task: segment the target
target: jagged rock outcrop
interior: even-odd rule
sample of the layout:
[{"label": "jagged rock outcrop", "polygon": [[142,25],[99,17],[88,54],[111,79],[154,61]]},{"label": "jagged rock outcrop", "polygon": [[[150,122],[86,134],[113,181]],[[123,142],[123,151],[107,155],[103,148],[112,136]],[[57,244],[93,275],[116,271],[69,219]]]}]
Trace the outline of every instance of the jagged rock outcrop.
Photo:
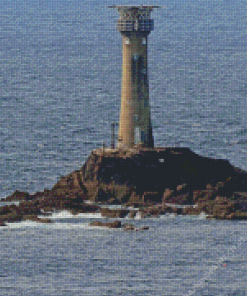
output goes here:
[{"label": "jagged rock outcrop", "polygon": [[161,203],[162,201],[186,204],[193,204],[201,200],[215,199],[217,195],[230,198],[238,192],[247,192],[247,173],[234,167],[226,160],[220,160],[203,157],[194,153],[187,148],[157,148],[151,149],[138,147],[138,149],[129,149],[125,150],[121,149],[100,149],[94,150],[81,170],[81,174],[86,191],[89,198],[94,201],[107,202],[110,200],[118,200],[121,204],[129,202],[133,204]]},{"label": "jagged rock outcrop", "polygon": [[[145,217],[150,215],[154,216],[159,214],[172,212],[178,214],[197,214],[204,212],[216,218],[235,219],[244,217],[247,210],[247,172],[234,167],[226,160],[213,159],[197,155],[187,148],[146,148],[138,146],[131,149],[97,149],[93,151],[81,169],[61,178],[51,190],[46,190],[32,194],[17,191],[4,201],[11,201],[15,200],[22,201],[19,206],[9,206],[0,211],[0,223],[7,221],[21,221],[25,215],[37,215],[41,212],[51,212],[55,209],[61,210],[66,209],[74,213],[81,212],[100,212],[99,206],[85,203],[86,199],[97,203],[128,205],[141,208],[141,215]],[[166,207],[167,203],[196,205],[184,210]],[[104,210],[107,215],[118,217],[116,213]],[[219,199],[226,199],[226,204],[219,203]],[[121,217],[125,212],[118,212]],[[130,215],[135,216],[131,211]]]},{"label": "jagged rock outcrop", "polygon": [[13,194],[5,198],[3,198],[0,200],[4,202],[21,201],[26,201],[31,199],[32,198],[29,193],[20,191],[18,190],[16,190]]}]

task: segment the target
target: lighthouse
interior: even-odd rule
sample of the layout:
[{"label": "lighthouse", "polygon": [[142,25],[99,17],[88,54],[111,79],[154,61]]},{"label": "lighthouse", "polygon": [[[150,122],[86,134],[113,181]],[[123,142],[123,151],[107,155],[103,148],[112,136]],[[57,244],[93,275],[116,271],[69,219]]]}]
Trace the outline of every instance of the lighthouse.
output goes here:
[{"label": "lighthouse", "polygon": [[124,5],[118,6],[113,5],[109,7],[118,9],[119,17],[117,24],[117,28],[122,36],[122,71],[121,94],[121,106],[117,146],[120,148],[130,148],[137,144],[141,144],[145,147],[154,148],[154,142],[152,130],[151,115],[149,101],[148,63],[147,57],[148,45],[148,35],[154,28],[154,21],[150,17],[151,12],[154,8],[158,8],[161,6],[128,6]]}]

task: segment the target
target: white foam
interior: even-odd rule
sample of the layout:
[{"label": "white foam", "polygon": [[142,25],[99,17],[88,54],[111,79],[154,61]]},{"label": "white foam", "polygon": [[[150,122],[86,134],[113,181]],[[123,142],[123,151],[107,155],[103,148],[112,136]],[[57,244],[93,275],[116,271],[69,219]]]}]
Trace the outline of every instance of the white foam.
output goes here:
[{"label": "white foam", "polygon": [[45,216],[41,215],[37,217],[40,218],[48,218],[53,220],[54,219],[63,219],[86,218],[102,218],[101,213],[81,213],[74,215],[70,212],[66,210],[64,211],[58,212],[52,213],[52,214],[48,216]]},{"label": "white foam", "polygon": [[19,205],[20,202],[18,201],[13,201],[11,202],[1,202],[0,204],[0,208],[1,206],[10,205]]},{"label": "white foam", "polygon": [[138,220],[143,218],[141,216],[141,213],[138,211],[135,216],[134,219]]},{"label": "white foam", "polygon": [[64,229],[68,230],[77,229],[88,229],[92,228],[87,224],[89,223],[51,223],[46,225],[48,226],[46,227],[49,227],[49,229],[60,229],[64,230]]},{"label": "white foam", "polygon": [[168,218],[175,218],[178,216],[174,213],[167,213],[165,216]]},{"label": "white foam", "polygon": [[[33,221],[21,221],[23,222],[18,222],[4,223],[6,224],[8,228],[16,229],[30,227],[35,227],[40,226],[45,224],[43,223],[41,223]],[[3,228],[5,228],[4,226]]]},{"label": "white foam", "polygon": [[87,223],[58,223],[54,222],[50,223],[41,223],[33,221],[24,221],[20,222],[6,223],[6,227],[1,227],[1,229],[22,229],[39,228],[64,230],[64,229],[68,230],[75,229],[91,229],[96,227],[91,226]]},{"label": "white foam", "polygon": [[126,217],[124,218],[128,220],[130,219],[131,220],[135,218],[136,217],[131,218],[131,213],[128,213]]},{"label": "white foam", "polygon": [[131,207],[127,207],[124,209],[130,210],[134,210],[138,211],[140,209],[138,208],[133,207],[129,206]]},{"label": "white foam", "polygon": [[198,216],[198,219],[206,219],[207,217],[206,213],[205,212],[201,212]]},{"label": "white foam", "polygon": [[95,218],[100,219],[98,218],[103,218],[101,214],[102,213],[81,213],[73,217],[86,218],[90,218],[88,219],[92,218]]},{"label": "white foam", "polygon": [[87,204],[95,204],[95,203],[89,200],[85,200],[84,203]]}]

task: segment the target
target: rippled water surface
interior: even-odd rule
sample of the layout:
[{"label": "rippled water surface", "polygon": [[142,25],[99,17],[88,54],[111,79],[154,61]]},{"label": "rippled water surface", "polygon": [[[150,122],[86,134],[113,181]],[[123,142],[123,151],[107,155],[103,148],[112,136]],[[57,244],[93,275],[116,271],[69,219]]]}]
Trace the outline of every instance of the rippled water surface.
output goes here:
[{"label": "rippled water surface", "polygon": [[[102,146],[102,141],[110,145],[110,124],[119,118],[121,78],[121,37],[115,28],[118,12],[107,8],[113,2],[66,0],[51,1],[10,0],[1,2],[0,22],[0,197],[4,197],[17,189],[32,192],[51,187],[61,176],[81,167],[92,149]],[[150,220],[135,220],[134,225],[150,225],[150,230],[146,232],[125,232],[121,230],[105,230],[93,229],[88,226],[89,222],[100,217],[80,216],[76,218],[63,214],[54,217],[52,225],[42,225],[29,222],[13,224],[0,229],[0,281],[1,295],[190,295],[246,295],[246,222],[215,221],[189,217],[181,218],[166,217]],[[247,114],[246,54],[247,2],[239,0],[189,0],[158,1],[154,5],[164,5],[163,9],[154,11],[155,29],[149,37],[149,77],[153,127],[156,146],[187,146],[200,155],[227,159],[233,164],[247,170]],[[130,2],[119,0],[117,4],[141,4],[135,0]]]},{"label": "rippled water surface", "polygon": [[[52,218],[53,224],[41,224],[30,222],[8,224],[8,228],[1,228],[1,244],[0,279],[1,295],[131,295],[246,295],[247,280],[246,239],[246,222],[215,221],[191,217],[176,217],[166,216],[156,219],[148,219],[130,220],[138,228],[147,224],[151,229],[145,231],[138,231],[128,232],[121,229],[98,229],[88,225],[91,221],[101,218],[93,215],[81,214],[74,217],[65,212],[58,214],[54,214]],[[122,223],[130,223],[128,219],[122,219]]]}]

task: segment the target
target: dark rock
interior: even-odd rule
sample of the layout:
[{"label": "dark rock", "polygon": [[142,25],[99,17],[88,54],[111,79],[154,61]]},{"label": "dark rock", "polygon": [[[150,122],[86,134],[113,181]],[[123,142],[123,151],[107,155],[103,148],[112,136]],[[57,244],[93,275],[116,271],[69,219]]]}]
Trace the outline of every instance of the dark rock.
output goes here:
[{"label": "dark rock", "polygon": [[16,211],[17,207],[16,205],[5,205],[7,206],[0,207],[0,215],[5,215]]},{"label": "dark rock", "polygon": [[137,211],[133,210],[130,210],[128,216],[128,218],[133,219],[135,218]]},{"label": "dark rock", "polygon": [[106,223],[99,221],[95,221],[90,223],[90,226],[97,226],[101,227],[114,228],[121,228],[121,221],[117,221],[117,220],[113,222],[104,222]]},{"label": "dark rock", "polygon": [[134,191],[132,191],[131,196],[129,198],[128,203],[127,201],[126,205],[136,207],[140,207],[144,206],[144,202],[142,197],[141,194],[138,194]]},{"label": "dark rock", "polygon": [[193,187],[202,187],[198,185],[210,183],[209,181],[221,178],[223,179],[217,181],[223,181],[235,172],[233,168],[226,160],[218,160],[202,157],[192,152],[187,148],[165,148],[143,149],[130,149],[111,152],[113,150],[94,150],[83,168],[83,177],[86,182],[95,180],[109,184],[113,179],[118,184],[124,184],[136,186],[137,191],[147,192],[158,191],[154,189],[160,189],[164,192],[166,188],[177,188],[178,185],[181,185],[181,179],[190,181],[182,183],[188,183],[195,182]]},{"label": "dark rock", "polygon": [[214,200],[208,200],[204,201],[201,201],[201,202],[197,204],[197,208],[195,209],[198,211],[198,215],[199,214],[203,212],[206,214],[211,215],[213,214],[213,211],[215,204]]},{"label": "dark rock", "polygon": [[23,220],[28,220],[37,222],[42,223],[51,223],[53,222],[49,219],[45,218],[40,218],[35,215],[24,215],[23,218]]},{"label": "dark rock", "polygon": [[107,203],[107,204],[112,205],[121,205],[120,201],[117,199],[113,197],[114,198],[110,198],[108,202]]},{"label": "dark rock", "polygon": [[182,214],[187,215],[199,215],[201,213],[201,209],[197,209],[199,208],[196,206],[190,206],[192,207],[187,207],[182,209]]},{"label": "dark rock", "polygon": [[232,200],[241,201],[239,202],[243,201],[241,202],[247,202],[247,192],[234,192],[230,198]]},{"label": "dark rock", "polygon": [[129,214],[129,210],[117,209],[110,209],[106,208],[102,208],[101,207],[100,212],[102,216],[102,217],[113,218],[124,218]]},{"label": "dark rock", "polygon": [[128,231],[131,230],[135,230],[135,229],[134,225],[130,224],[124,224],[123,226],[124,230]]},{"label": "dark rock", "polygon": [[18,213],[18,206],[14,205],[7,205],[9,206],[0,207],[0,223],[9,222],[17,222],[22,220],[22,215],[19,211]]},{"label": "dark rock", "polygon": [[144,230],[148,230],[149,228],[149,226],[144,226],[140,228],[135,228],[134,225],[130,224],[124,224],[123,227],[123,229],[127,231],[131,231],[136,230],[134,231]]},{"label": "dark rock", "polygon": [[168,188],[166,188],[163,194],[162,202],[164,203],[169,202],[170,202],[170,200],[174,191],[175,190],[172,190]]},{"label": "dark rock", "polygon": [[14,213],[10,213],[5,215],[1,215],[0,218],[0,223],[9,222],[18,222],[22,221],[22,215],[12,212]]},{"label": "dark rock", "polygon": [[[21,201],[20,205],[16,207],[0,209],[0,222],[21,220],[26,215],[39,215],[41,210],[50,212],[55,209],[60,210],[66,209],[75,213],[82,212],[99,212],[99,207],[95,205],[86,205],[84,201],[89,199],[93,201],[108,204],[115,204],[130,205],[141,208],[141,216],[146,217],[156,217],[161,214],[168,213],[182,214],[199,213],[203,212],[216,218],[223,219],[234,219],[238,217],[244,218],[247,207],[247,172],[233,166],[226,160],[213,159],[197,155],[187,148],[171,147],[154,149],[137,146],[132,149],[97,149],[93,151],[81,169],[61,178],[52,189],[30,195],[25,192],[17,191],[3,201]],[[126,210],[113,211],[109,210],[102,210],[102,214],[108,217],[122,218],[129,214],[136,215]],[[179,204],[196,204],[197,208],[180,209],[163,205],[168,202]]]},{"label": "dark rock", "polygon": [[89,224],[91,226],[104,226],[103,223],[104,222],[98,221],[94,221]]},{"label": "dark rock", "polygon": [[247,218],[247,212],[236,211],[236,212],[228,214],[225,217],[225,219],[236,220],[246,220]]},{"label": "dark rock", "polygon": [[162,201],[162,193],[160,192],[144,192],[142,196],[142,199],[144,204],[161,203]]},{"label": "dark rock", "polygon": [[30,197],[29,193],[26,192],[22,192],[17,190],[10,196],[6,197],[5,201],[4,199],[5,202],[20,201],[25,201],[30,200]]},{"label": "dark rock", "polygon": [[[199,199],[214,199],[217,191],[222,190],[227,186],[232,187],[231,192],[237,191],[238,185],[242,188],[244,183],[247,192],[247,173],[242,171],[240,172],[225,160],[218,160],[199,156],[191,151],[187,148],[156,148],[152,149],[144,148],[137,149],[120,149],[116,150],[106,149],[103,151],[102,149],[94,150],[81,170],[83,178],[83,183],[87,190],[88,195],[91,200],[107,202],[112,199],[117,199],[121,204],[125,203],[132,204],[145,205],[152,203],[160,203],[163,195],[163,201],[175,202],[182,204],[191,204]],[[193,190],[194,196],[195,201],[193,201]]]},{"label": "dark rock", "polygon": [[18,214],[22,215],[41,214],[41,211],[38,205],[38,202],[36,201],[25,201],[23,202],[22,202],[17,206],[15,210]]},{"label": "dark rock", "polygon": [[167,213],[173,213],[178,214],[182,213],[181,209],[163,204],[158,204],[160,205],[156,205],[142,208],[142,210],[140,210],[140,214],[141,218],[146,218],[151,217],[156,218],[160,216],[158,215],[163,215]]},{"label": "dark rock", "polygon": [[52,192],[59,191],[59,189],[61,190],[65,190],[69,189],[70,191],[74,190],[79,191],[81,191],[85,193],[85,199],[86,197],[86,188],[83,182],[82,173],[82,171],[77,171],[70,173],[68,176],[64,177],[61,178],[52,189]]},{"label": "dark rock", "polygon": [[184,183],[182,184],[181,184],[176,187],[176,191],[180,193],[180,194],[183,193],[184,189],[185,190],[187,189],[185,188],[189,186],[185,183]]}]

